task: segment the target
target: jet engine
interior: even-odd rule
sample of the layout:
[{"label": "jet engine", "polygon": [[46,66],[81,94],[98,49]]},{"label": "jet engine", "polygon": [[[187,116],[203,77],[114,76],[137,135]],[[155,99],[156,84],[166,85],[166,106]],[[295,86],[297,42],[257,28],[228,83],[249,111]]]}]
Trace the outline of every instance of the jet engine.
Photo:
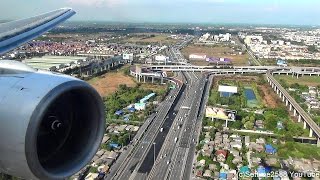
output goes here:
[{"label": "jet engine", "polygon": [[31,68],[22,63],[15,61],[0,60],[0,172],[27,179],[64,179],[71,176],[76,173],[88,164],[92,159],[99,147],[104,134],[105,120],[103,103],[98,93],[89,85],[85,82],[75,78],[61,74],[37,70]]}]

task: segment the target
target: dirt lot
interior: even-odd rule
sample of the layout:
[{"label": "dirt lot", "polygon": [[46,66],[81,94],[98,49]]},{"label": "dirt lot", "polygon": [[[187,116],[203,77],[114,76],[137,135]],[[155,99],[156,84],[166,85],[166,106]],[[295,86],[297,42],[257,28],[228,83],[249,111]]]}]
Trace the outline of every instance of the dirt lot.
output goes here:
[{"label": "dirt lot", "polygon": [[109,72],[99,77],[94,78],[88,81],[99,93],[103,97],[111,94],[115,92],[120,84],[125,84],[130,87],[134,87],[136,84],[136,83],[132,78],[132,77],[124,75],[123,72],[119,72]]},{"label": "dirt lot", "polygon": [[[230,58],[232,61],[233,65],[248,65],[248,61],[249,57],[248,54],[240,55],[239,54],[233,55],[231,54],[234,54],[234,50],[231,48],[227,46],[208,46],[194,45],[190,45],[188,46],[182,50],[182,54],[187,58],[188,58],[190,54],[195,53],[205,53],[207,56],[212,57],[219,57]],[[192,61],[198,65],[206,65],[209,63],[202,61],[203,62],[200,61],[198,62]]]},{"label": "dirt lot", "polygon": [[[168,38],[169,34],[160,34],[150,33],[144,34],[140,33],[138,34],[134,34],[137,36],[131,37],[127,39],[122,40],[123,42],[134,43],[159,43],[161,42],[163,44],[173,44],[177,42],[178,41],[169,37]],[[153,34],[154,36],[154,37],[152,36]]]},{"label": "dirt lot", "polygon": [[268,85],[259,85],[258,87],[260,91],[261,92],[265,95],[262,96],[263,102],[266,106],[272,108],[276,108],[280,102],[280,100],[278,98],[272,90]]}]

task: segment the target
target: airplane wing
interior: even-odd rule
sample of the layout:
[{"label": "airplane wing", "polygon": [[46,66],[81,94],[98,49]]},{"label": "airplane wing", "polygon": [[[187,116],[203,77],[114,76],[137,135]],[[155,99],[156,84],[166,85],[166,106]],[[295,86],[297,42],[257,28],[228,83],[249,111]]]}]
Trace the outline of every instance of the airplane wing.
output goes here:
[{"label": "airplane wing", "polygon": [[0,55],[5,53],[31,40],[39,36],[53,28],[59,24],[63,22],[75,14],[75,11],[69,8],[65,8],[57,10],[37,16],[25,19],[0,24]]}]

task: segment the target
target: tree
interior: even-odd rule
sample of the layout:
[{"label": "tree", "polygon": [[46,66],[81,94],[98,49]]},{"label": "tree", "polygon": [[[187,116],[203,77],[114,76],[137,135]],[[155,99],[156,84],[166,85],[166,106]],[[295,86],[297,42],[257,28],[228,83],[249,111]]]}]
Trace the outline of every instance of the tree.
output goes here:
[{"label": "tree", "polygon": [[236,122],[232,122],[230,126],[231,128],[236,129],[241,129],[242,125],[243,125],[241,121],[234,121]]},{"label": "tree", "polygon": [[311,53],[318,52],[318,50],[316,46],[314,45],[310,45],[312,46],[308,46],[308,51]]},{"label": "tree", "polygon": [[247,121],[244,125],[244,127],[247,129],[251,129],[249,130],[253,129],[254,125],[255,124],[249,121]]}]

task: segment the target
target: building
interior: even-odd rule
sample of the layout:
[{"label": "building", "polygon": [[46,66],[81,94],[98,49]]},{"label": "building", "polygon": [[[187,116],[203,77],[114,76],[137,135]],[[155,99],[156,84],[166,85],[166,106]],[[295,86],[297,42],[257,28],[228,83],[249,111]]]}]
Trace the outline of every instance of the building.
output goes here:
[{"label": "building", "polygon": [[189,55],[189,60],[206,60],[207,56],[206,54],[198,53],[194,53]]},{"label": "building", "polygon": [[138,110],[145,110],[146,106],[146,103],[135,103],[135,109]]},{"label": "building", "polygon": [[238,91],[236,90],[238,90],[236,86],[229,86],[219,85],[218,90],[219,93],[220,91],[220,97],[228,97],[232,96],[232,95],[237,93]]},{"label": "building", "polygon": [[265,147],[265,152],[268,154],[275,154],[276,153],[276,149],[270,144],[266,144]]},{"label": "building", "polygon": [[133,57],[134,57],[133,53],[128,54],[124,53],[123,56],[123,60],[133,61]]},{"label": "building", "polygon": [[218,150],[217,152],[216,150],[217,161],[220,162],[225,162],[225,161],[227,157],[227,151],[223,150]]},{"label": "building", "polygon": [[155,62],[160,63],[165,63],[169,61],[169,57],[162,55],[156,55],[154,58]]},{"label": "building", "polygon": [[140,103],[145,103],[152,97],[156,95],[155,93],[152,93],[146,96],[140,100]]}]

